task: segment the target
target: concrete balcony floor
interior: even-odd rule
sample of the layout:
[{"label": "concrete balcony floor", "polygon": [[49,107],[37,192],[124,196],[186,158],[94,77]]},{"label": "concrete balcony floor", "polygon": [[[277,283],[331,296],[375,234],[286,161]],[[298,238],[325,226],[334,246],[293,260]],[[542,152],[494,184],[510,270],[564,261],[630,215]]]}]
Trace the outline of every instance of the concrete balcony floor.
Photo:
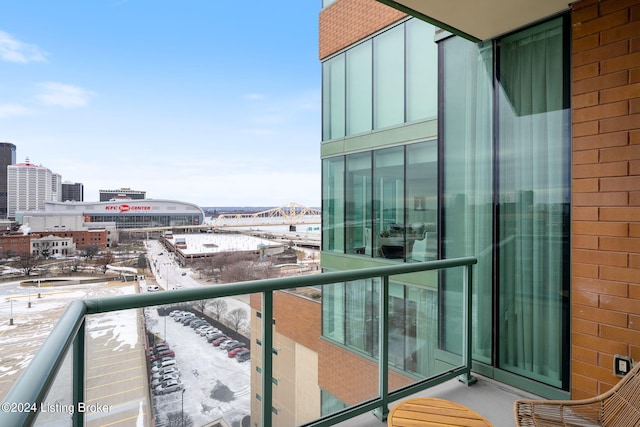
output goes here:
[{"label": "concrete balcony floor", "polygon": [[[492,423],[494,427],[511,427],[515,426],[513,411],[513,404],[515,400],[523,398],[536,399],[540,397],[481,376],[474,375],[478,380],[475,384],[468,386],[455,379],[416,394],[414,397],[435,397],[456,402],[474,410]],[[367,413],[336,425],[342,427],[380,427],[387,426],[386,422],[381,421],[371,413]],[[397,401],[390,405],[390,409],[401,401]]]}]

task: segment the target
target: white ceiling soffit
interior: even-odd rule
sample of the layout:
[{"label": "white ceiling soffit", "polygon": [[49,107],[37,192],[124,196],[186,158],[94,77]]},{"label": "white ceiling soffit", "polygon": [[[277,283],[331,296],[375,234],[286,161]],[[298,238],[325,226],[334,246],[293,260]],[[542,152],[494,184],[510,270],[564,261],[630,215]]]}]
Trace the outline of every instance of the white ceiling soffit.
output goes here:
[{"label": "white ceiling soffit", "polygon": [[492,39],[517,29],[542,20],[569,9],[569,0],[422,0],[377,0],[383,3],[409,14],[428,21],[439,27],[474,41],[481,41]]}]

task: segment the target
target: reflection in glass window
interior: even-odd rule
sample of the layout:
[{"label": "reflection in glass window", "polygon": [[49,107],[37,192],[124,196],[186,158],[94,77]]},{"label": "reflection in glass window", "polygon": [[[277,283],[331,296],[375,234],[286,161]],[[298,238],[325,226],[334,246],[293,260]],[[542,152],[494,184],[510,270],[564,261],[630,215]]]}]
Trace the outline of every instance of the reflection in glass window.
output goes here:
[{"label": "reflection in glass window", "polygon": [[563,87],[563,23],[561,18],[502,39],[499,67],[498,113],[500,117],[498,136],[500,217],[498,222],[500,250],[499,255],[500,309],[500,366],[505,369],[559,387],[567,376],[563,371],[563,357],[567,351],[563,328],[564,311],[567,305],[568,249],[570,148],[568,131],[570,127],[569,106],[565,104],[567,87]]},{"label": "reflection in glass window", "polygon": [[437,235],[438,182],[437,175],[438,171],[437,162],[437,145],[435,141],[430,141],[406,146],[406,191],[407,257],[407,261],[426,261],[436,259],[438,254]]},{"label": "reflection in glass window", "polygon": [[373,255],[393,259],[403,259],[405,254],[404,194],[404,147],[393,148],[374,151],[374,235],[374,248]]},{"label": "reflection in glass window", "polygon": [[438,69],[437,54],[437,45],[435,41],[435,27],[418,19],[412,19],[406,22],[406,121],[411,122],[437,116]]},{"label": "reflection in glass window", "polygon": [[324,251],[337,252],[342,253],[344,250],[344,157],[341,156],[336,158],[331,158],[323,160],[323,191],[322,195],[323,199],[322,220],[322,243]]},{"label": "reflection in glass window", "polygon": [[418,19],[409,19],[369,39],[328,59],[323,62],[323,114],[323,141],[359,134],[411,122],[435,118],[437,110],[437,46],[434,40],[435,27]]},{"label": "reflection in glass window", "polygon": [[373,71],[374,117],[374,128],[378,129],[404,123],[404,89],[405,85],[404,72],[404,26],[400,25],[385,32],[374,38]]},{"label": "reflection in glass window", "polygon": [[372,245],[371,214],[371,152],[354,154],[346,156],[346,173],[345,218],[346,246],[345,250],[347,254],[364,254],[371,255]]},{"label": "reflection in glass window", "polygon": [[345,55],[340,55],[323,63],[323,140],[345,137]]},{"label": "reflection in glass window", "polygon": [[361,133],[372,130],[372,94],[371,90],[372,78],[372,46],[371,39],[347,51],[346,56],[346,70],[347,74],[346,87],[346,113],[347,125],[346,127],[347,135],[352,135]]},{"label": "reflection in glass window", "polygon": [[345,289],[344,283],[337,283],[323,286],[322,295],[322,308],[323,312],[322,321],[322,332],[324,337],[328,338],[340,343],[344,343],[345,299],[344,293]]}]

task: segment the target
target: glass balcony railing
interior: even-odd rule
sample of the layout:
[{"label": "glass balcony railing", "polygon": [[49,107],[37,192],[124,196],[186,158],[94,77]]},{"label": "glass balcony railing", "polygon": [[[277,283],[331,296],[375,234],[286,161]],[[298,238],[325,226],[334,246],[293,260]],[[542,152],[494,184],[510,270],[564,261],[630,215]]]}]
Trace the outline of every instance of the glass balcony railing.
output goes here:
[{"label": "glass balcony railing", "polygon": [[[477,259],[470,257],[238,283],[168,291],[106,297],[72,302],[7,396],[0,417],[1,426],[52,425],[110,425],[125,420],[128,425],[160,425],[180,425],[186,415],[195,427],[221,419],[239,425],[282,426],[331,426],[373,410],[380,419],[386,418],[389,403],[457,377],[471,383],[471,311],[472,267]],[[433,286],[399,286],[414,275],[432,275]],[[235,349],[220,349],[221,337],[237,341]],[[164,367],[162,357],[173,357]]]}]

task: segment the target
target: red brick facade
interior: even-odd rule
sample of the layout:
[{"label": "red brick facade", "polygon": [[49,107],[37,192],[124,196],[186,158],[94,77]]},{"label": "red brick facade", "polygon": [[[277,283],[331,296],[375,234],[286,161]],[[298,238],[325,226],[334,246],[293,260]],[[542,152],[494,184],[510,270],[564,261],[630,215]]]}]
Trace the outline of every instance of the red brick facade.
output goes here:
[{"label": "red brick facade", "polygon": [[375,0],[340,0],[327,7],[320,12],[319,48],[319,58],[322,59],[360,40],[405,17],[405,14],[380,3]]},{"label": "red brick facade", "polygon": [[572,233],[572,398],[591,397],[608,389],[619,380],[613,374],[613,356],[619,353],[640,362],[640,0],[584,0],[573,5],[572,18],[572,158],[573,223]]}]

